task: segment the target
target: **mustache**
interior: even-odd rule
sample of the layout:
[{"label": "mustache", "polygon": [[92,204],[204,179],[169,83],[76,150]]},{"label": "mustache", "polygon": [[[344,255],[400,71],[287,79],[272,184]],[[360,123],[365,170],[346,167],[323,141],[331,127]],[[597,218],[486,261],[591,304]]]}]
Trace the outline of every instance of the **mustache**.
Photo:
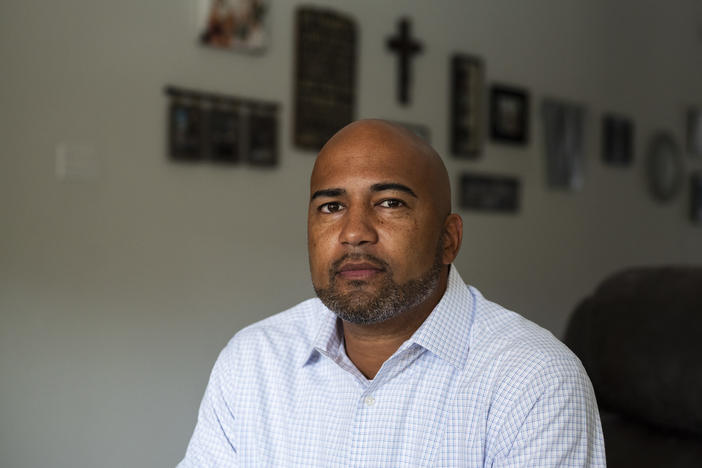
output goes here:
[{"label": "mustache", "polygon": [[339,272],[342,265],[347,261],[364,262],[370,263],[384,270],[389,271],[390,267],[387,262],[373,255],[357,253],[348,253],[343,255],[338,259],[333,262],[330,269],[330,273],[333,275]]}]

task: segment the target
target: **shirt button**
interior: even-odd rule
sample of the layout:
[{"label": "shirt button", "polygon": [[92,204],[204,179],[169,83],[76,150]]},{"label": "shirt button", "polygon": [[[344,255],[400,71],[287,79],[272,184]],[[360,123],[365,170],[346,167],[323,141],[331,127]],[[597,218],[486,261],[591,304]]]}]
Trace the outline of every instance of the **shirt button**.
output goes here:
[{"label": "shirt button", "polygon": [[375,402],[375,398],[372,396],[367,396],[364,400],[364,402],[368,407],[373,406]]}]

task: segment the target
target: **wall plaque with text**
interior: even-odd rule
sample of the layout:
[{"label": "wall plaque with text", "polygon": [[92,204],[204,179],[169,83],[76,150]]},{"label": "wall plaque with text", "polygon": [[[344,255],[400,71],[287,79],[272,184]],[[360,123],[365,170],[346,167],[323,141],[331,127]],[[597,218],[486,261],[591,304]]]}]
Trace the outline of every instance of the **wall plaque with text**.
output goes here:
[{"label": "wall plaque with text", "polygon": [[305,7],[297,10],[296,36],[296,58],[294,110],[294,142],[297,147],[318,151],[334,133],[347,124],[354,120],[355,104],[356,48],[356,25],[350,17],[325,9]]}]

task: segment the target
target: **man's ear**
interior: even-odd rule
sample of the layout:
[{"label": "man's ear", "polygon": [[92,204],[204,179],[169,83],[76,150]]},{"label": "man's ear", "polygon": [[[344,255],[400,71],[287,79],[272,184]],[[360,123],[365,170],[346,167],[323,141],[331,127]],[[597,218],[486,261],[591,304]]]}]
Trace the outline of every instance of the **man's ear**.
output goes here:
[{"label": "man's ear", "polygon": [[442,236],[443,250],[442,262],[445,264],[452,264],[458,253],[462,242],[463,224],[462,219],[457,213],[453,213],[448,215],[444,222],[444,235]]}]

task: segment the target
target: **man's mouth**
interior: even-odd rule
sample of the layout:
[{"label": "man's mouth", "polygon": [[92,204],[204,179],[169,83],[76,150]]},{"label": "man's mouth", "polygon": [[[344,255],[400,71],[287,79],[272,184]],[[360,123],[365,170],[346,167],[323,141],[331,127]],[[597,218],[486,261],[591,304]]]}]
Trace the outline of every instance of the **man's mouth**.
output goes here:
[{"label": "man's mouth", "polygon": [[383,272],[384,268],[374,264],[366,262],[361,262],[357,263],[349,262],[344,264],[337,270],[337,274],[343,278],[349,280],[364,280],[369,279]]}]

